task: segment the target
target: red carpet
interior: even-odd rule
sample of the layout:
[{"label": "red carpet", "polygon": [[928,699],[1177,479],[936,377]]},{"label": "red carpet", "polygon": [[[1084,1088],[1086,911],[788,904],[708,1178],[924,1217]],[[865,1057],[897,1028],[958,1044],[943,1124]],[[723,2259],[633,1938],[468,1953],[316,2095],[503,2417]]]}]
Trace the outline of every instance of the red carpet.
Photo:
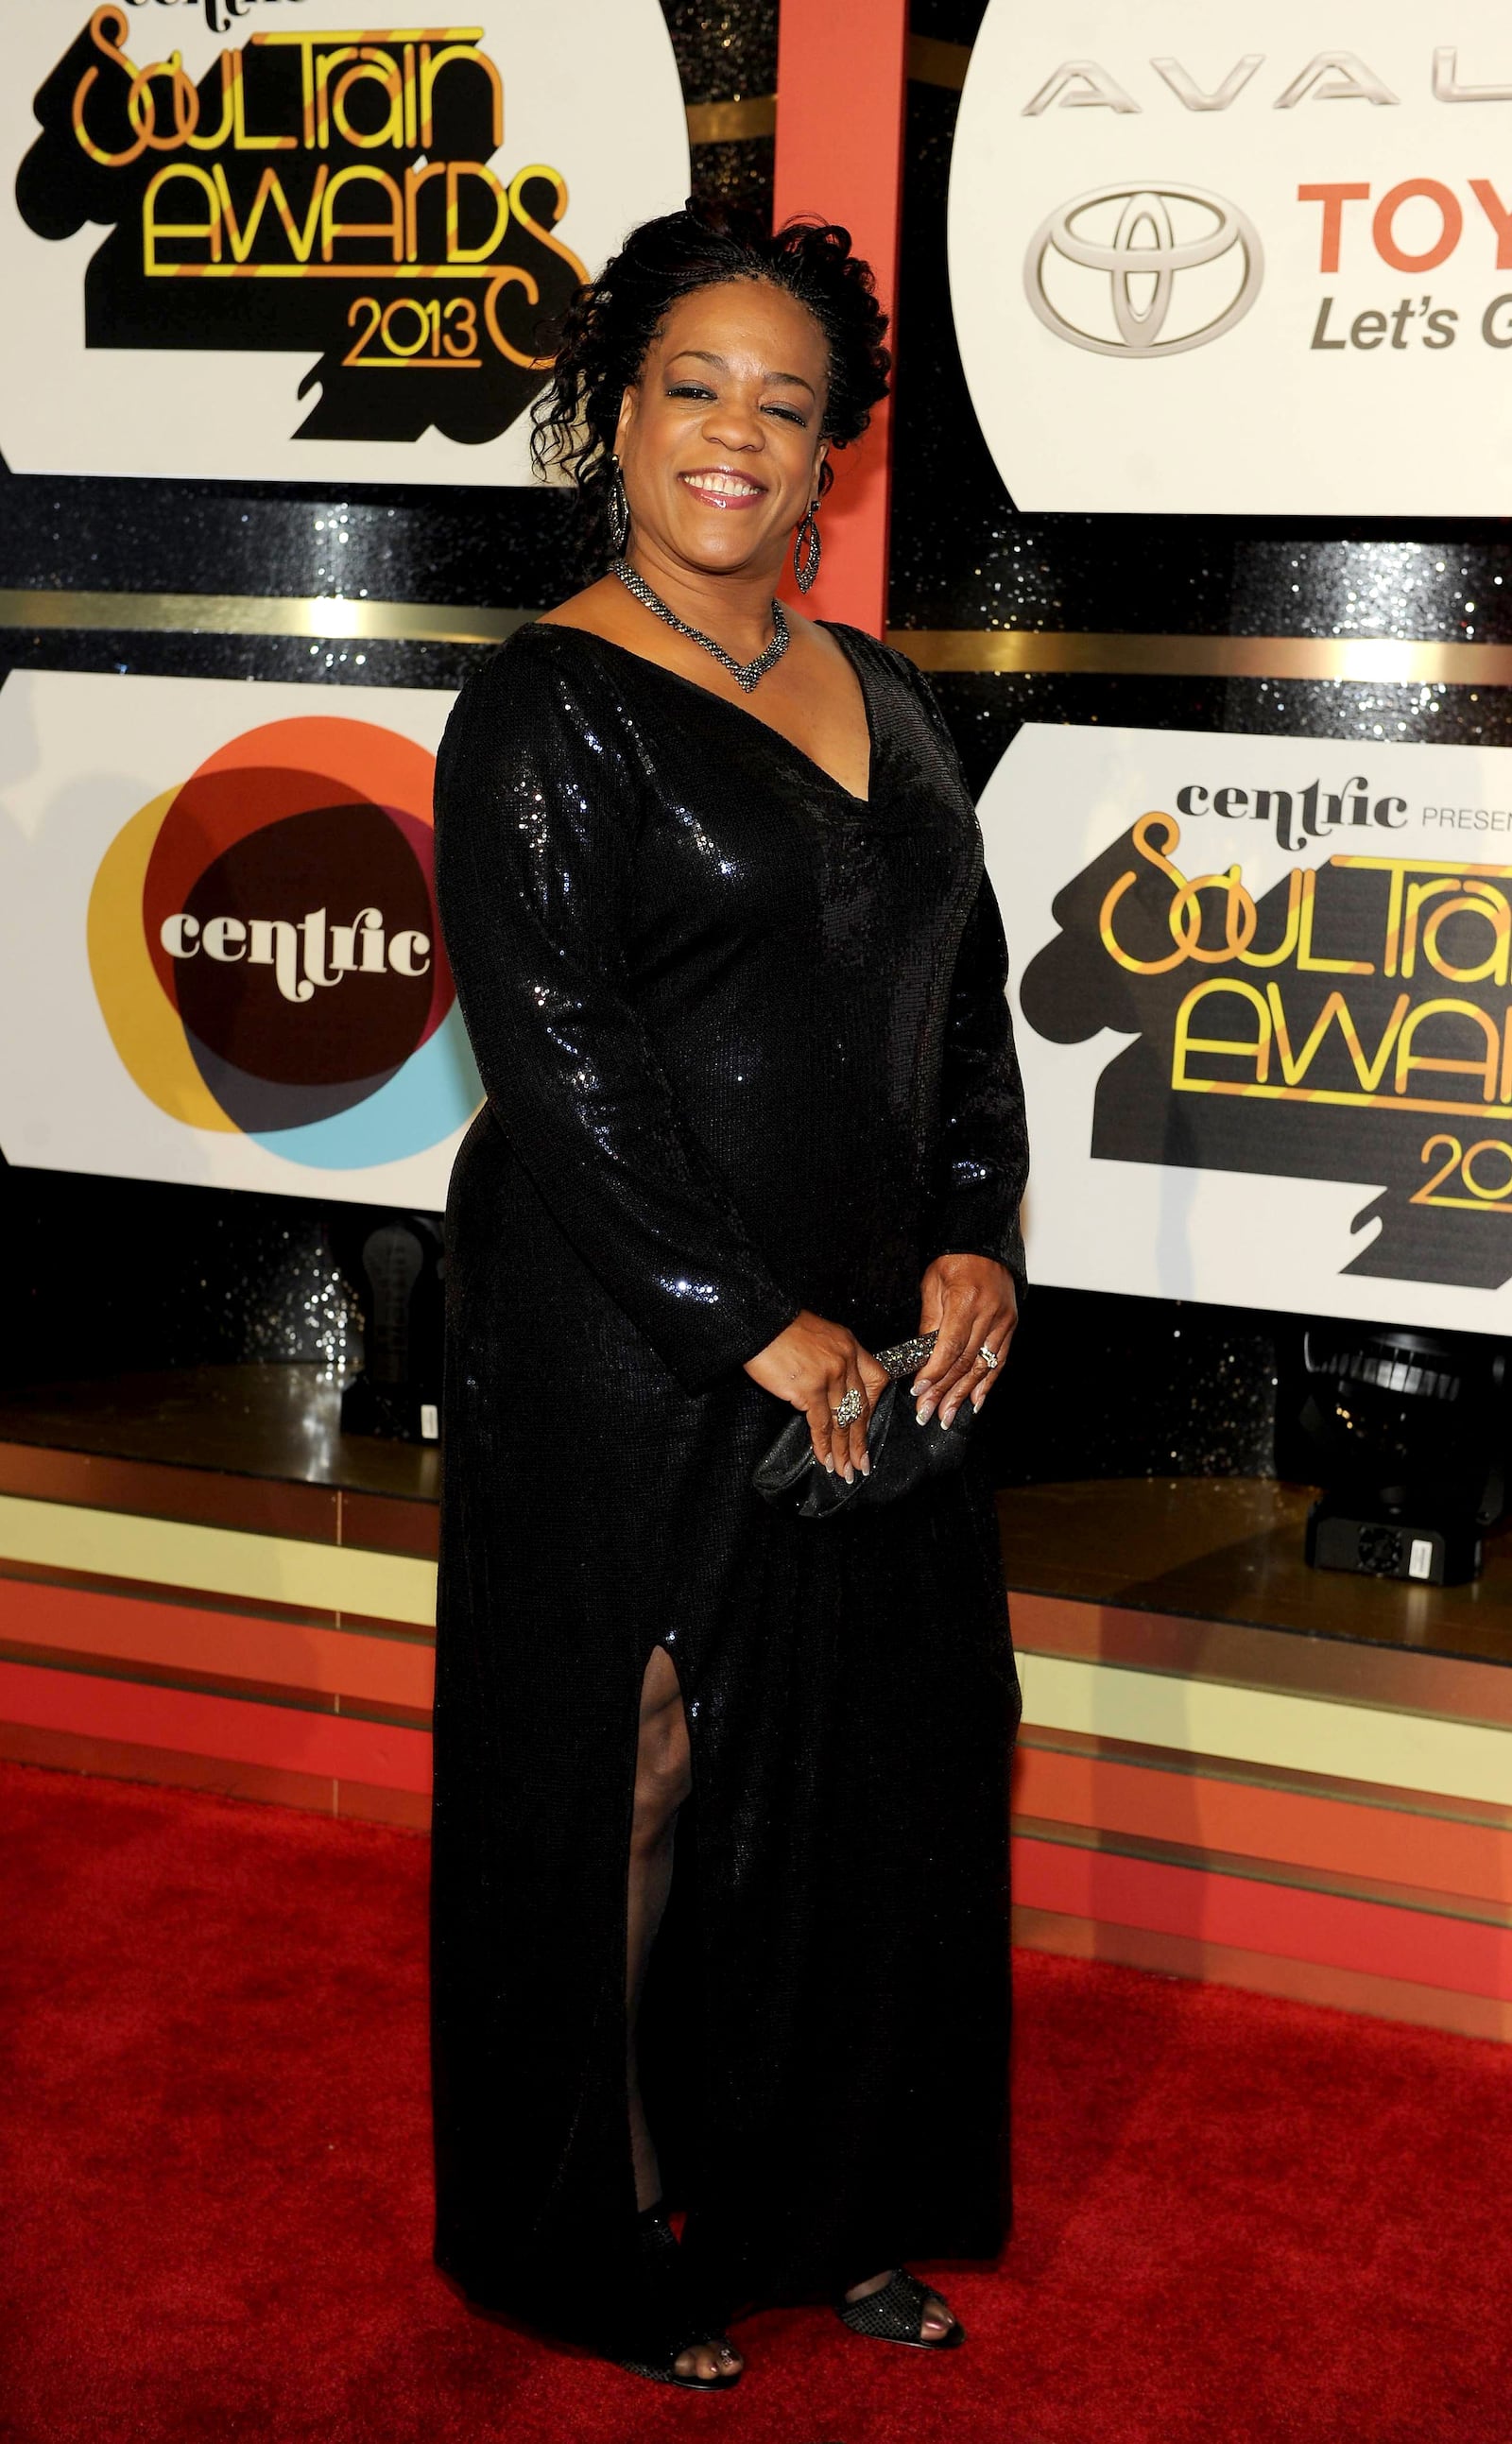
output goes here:
[{"label": "red carpet", "polygon": [[0,2432],[9,2444],[568,2444],[722,2437],[731,2444],[1508,2444],[1512,2436],[1512,2053],[1500,2048],[1034,1954],[1018,1960],[1018,2231],[1000,2272],[949,2275],[969,2346],[938,2361],[855,2341],[822,2312],[770,2313],[739,2329],[753,2364],[738,2394],[712,2401],[662,2391],[470,2315],[429,2268],[421,1839],[251,1805],[0,1767],[4,1889]]}]

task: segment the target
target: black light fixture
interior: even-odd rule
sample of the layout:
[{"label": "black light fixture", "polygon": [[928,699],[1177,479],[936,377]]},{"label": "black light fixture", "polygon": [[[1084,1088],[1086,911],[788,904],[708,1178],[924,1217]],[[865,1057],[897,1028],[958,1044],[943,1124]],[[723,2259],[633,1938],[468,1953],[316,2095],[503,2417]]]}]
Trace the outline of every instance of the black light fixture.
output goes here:
[{"label": "black light fixture", "polygon": [[1300,1421],[1315,1478],[1325,1489],[1309,1512],[1305,1558],[1316,1566],[1440,1584],[1473,1580],[1482,1568],[1484,1533],[1505,1509],[1508,1436],[1508,1372],[1504,1343],[1484,1338],[1400,1327],[1315,1324],[1302,1336],[1305,1394]]},{"label": "black light fixture", "polygon": [[377,1214],[352,1210],[328,1224],[338,1258],[358,1294],[362,1310],[364,1351],[362,1369],[342,1391],[341,1431],[427,1443],[438,1440],[442,1353],[444,1251],[437,1217],[412,1212]]}]

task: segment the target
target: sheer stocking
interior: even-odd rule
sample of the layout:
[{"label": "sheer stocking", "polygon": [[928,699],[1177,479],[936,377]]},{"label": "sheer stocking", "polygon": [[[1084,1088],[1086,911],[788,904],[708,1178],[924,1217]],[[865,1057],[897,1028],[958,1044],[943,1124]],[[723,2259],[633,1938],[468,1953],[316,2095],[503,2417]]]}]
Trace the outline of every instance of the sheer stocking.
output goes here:
[{"label": "sheer stocking", "polygon": [[637,2208],[652,2205],[660,2194],[659,2170],[641,2099],[636,2056],[636,2023],[652,1946],[665,1911],[671,1888],[676,1814],[691,1788],[690,1745],[680,1689],[668,1650],[658,1645],[648,1661],[642,1684],[627,1896],[627,2083]]},{"label": "sheer stocking", "polygon": [[[628,1875],[626,1990],[628,2111],[637,2208],[655,2204],[661,2193],[659,2167],[641,2096],[636,2051],[636,2024],[651,1950],[670,1896],[676,1815],[691,1789],[691,1748],[680,1686],[669,1652],[657,1645],[647,1663],[642,1684]],[[678,2356],[678,2372],[706,2379],[741,2366],[740,2353],[701,2344]]]}]

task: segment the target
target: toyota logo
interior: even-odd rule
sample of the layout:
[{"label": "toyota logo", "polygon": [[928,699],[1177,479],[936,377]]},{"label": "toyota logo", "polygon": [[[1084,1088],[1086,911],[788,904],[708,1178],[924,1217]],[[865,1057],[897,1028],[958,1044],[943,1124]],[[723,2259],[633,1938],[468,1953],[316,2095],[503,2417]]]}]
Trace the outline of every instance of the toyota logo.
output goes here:
[{"label": "toyota logo", "polygon": [[1196,187],[1122,185],[1084,193],[1050,213],[1034,233],[1024,263],[1025,288],[1033,312],[1059,337],[1097,354],[1147,360],[1179,354],[1221,337],[1243,318],[1258,294],[1264,267],[1260,238],[1245,214],[1223,197]]}]

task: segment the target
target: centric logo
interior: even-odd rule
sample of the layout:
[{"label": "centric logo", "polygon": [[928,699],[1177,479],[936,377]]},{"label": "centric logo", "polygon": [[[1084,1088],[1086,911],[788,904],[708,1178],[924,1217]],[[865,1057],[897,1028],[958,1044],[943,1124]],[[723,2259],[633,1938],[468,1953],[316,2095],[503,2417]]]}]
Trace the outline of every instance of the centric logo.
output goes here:
[{"label": "centric logo", "polygon": [[93,882],[86,926],[95,993],[117,1053],[138,1086],[157,1106],[191,1128],[241,1132],[295,1162],[343,1170],[381,1164],[431,1148],[466,1121],[482,1100],[439,939],[433,874],[433,756],[403,735],[354,719],[311,716],[259,726],[218,750],[186,782],[144,805],[111,842]]},{"label": "centric logo", "polygon": [[1047,216],[1032,238],[1023,266],[1027,298],[1038,318],[1060,338],[1097,354],[1149,360],[1186,352],[1222,336],[1243,318],[1258,294],[1263,272],[1263,251],[1256,229],[1235,204],[1194,186],[1124,184],[1083,193]]}]

